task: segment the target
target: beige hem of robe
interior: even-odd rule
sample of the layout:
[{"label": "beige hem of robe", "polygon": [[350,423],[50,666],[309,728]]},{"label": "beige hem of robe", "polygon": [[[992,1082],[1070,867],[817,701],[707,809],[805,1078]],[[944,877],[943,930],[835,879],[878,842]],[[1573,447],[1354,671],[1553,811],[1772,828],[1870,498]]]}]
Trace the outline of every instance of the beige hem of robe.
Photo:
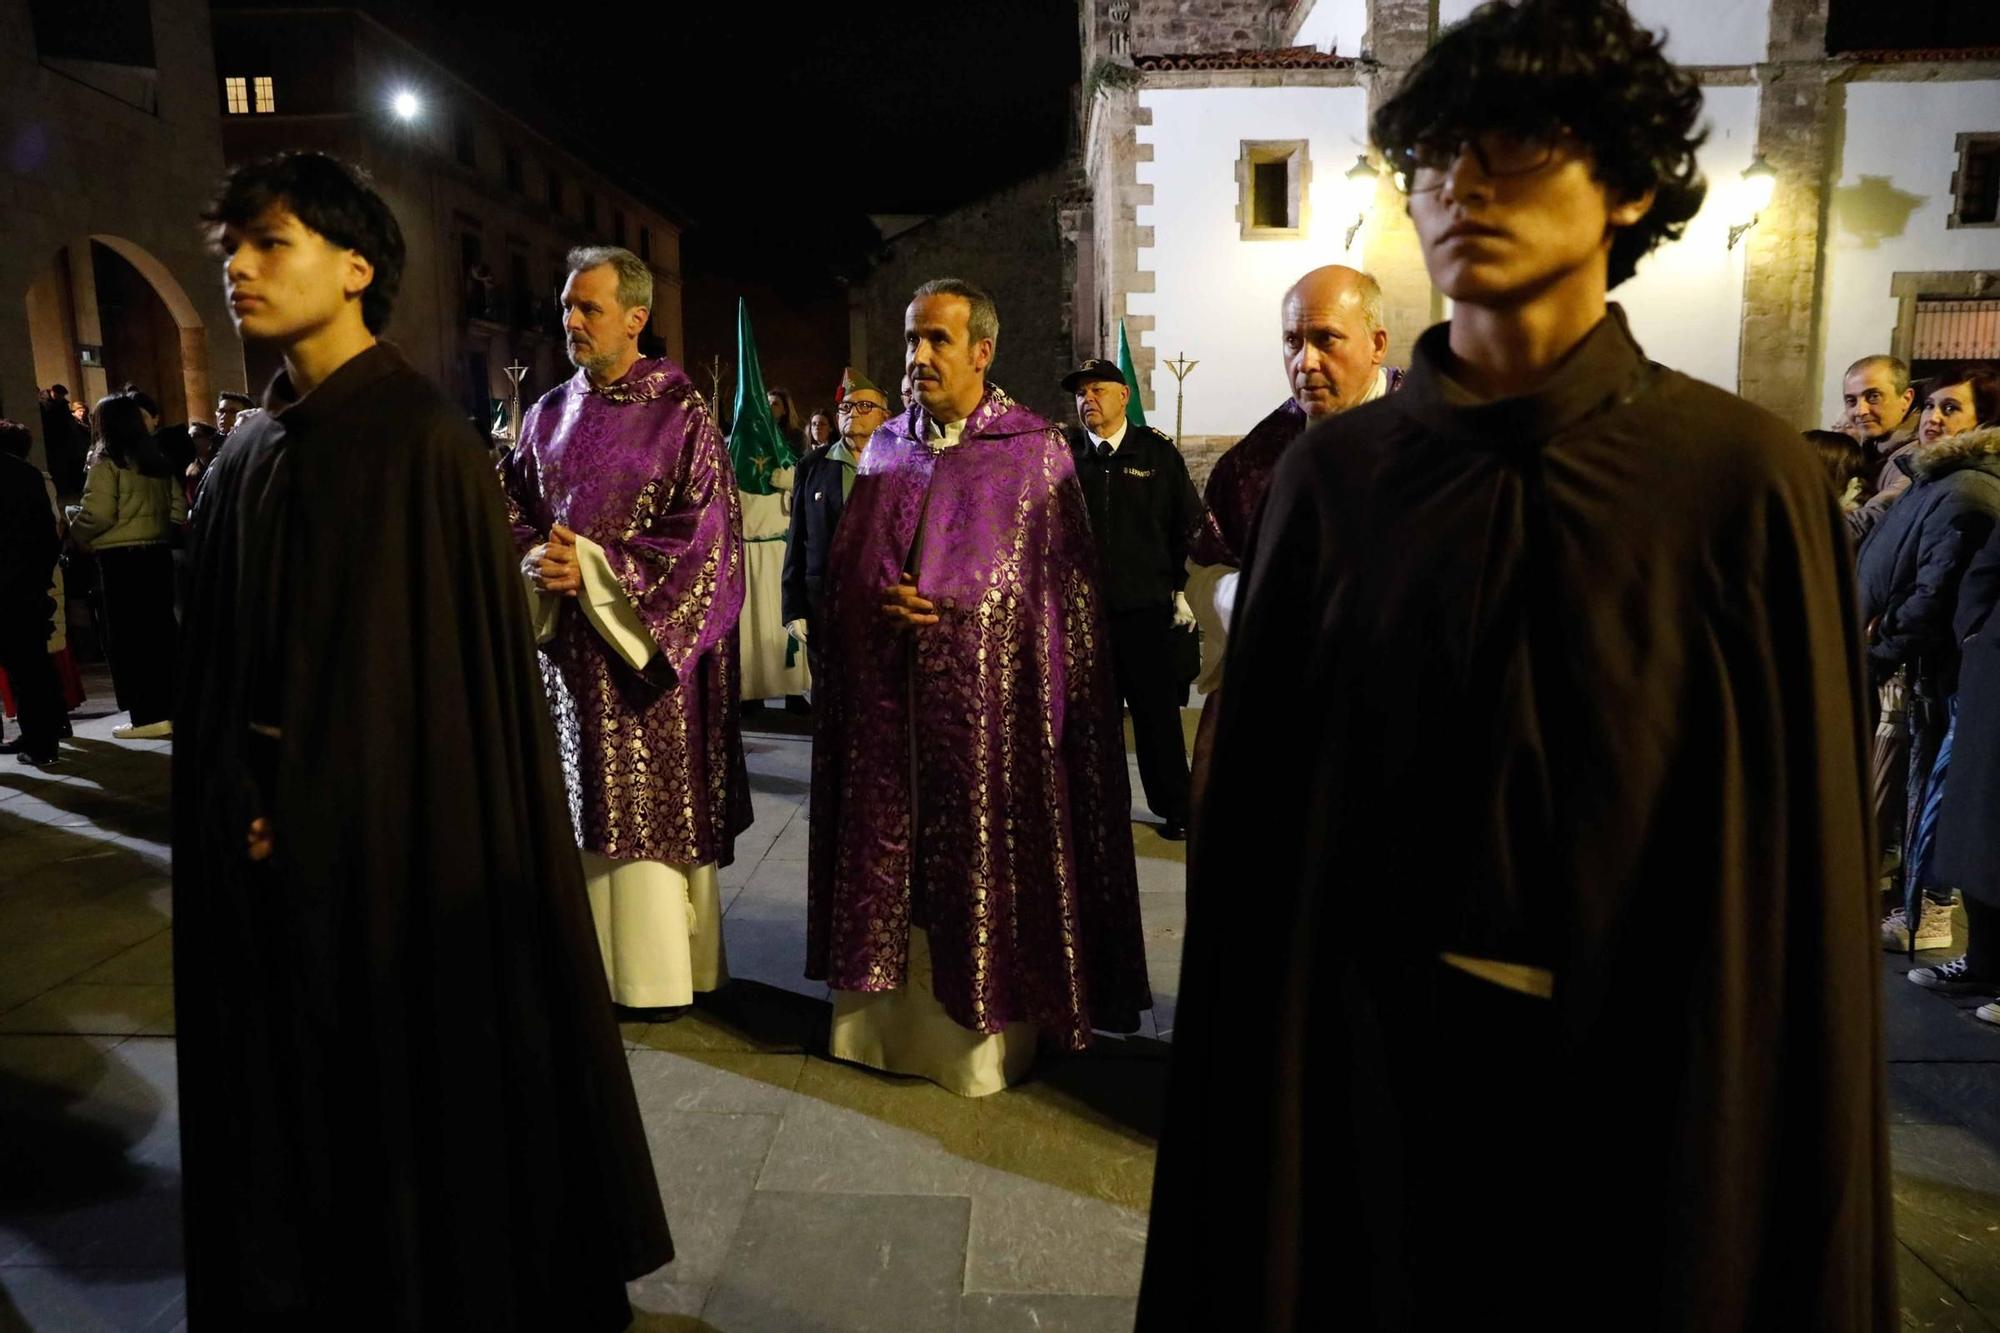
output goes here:
[{"label": "beige hem of robe", "polygon": [[[803,645],[794,653],[791,667],[785,665],[791,641],[782,617],[783,573],[789,527],[787,504],[788,488],[764,496],[739,491],[745,539],[745,598],[738,624],[739,698],[748,701],[807,694],[810,682]],[[775,474],[774,483],[790,488],[790,472]]]},{"label": "beige hem of robe", "polygon": [[678,1007],[692,1004],[694,993],[716,991],[729,980],[721,923],[722,913],[717,872],[713,863],[690,867],[652,860],[614,860],[584,849],[581,853],[587,892],[613,1003],[632,1008]]},{"label": "beige hem of robe", "polygon": [[962,1027],[947,1014],[932,989],[932,967],[927,931],[911,927],[904,987],[884,992],[860,992],[835,989],[830,1051],[832,1057],[896,1074],[922,1077],[962,1097],[982,1097],[1002,1090],[1026,1077],[1034,1059],[1039,1031],[1034,1023],[1008,1023],[1000,1034],[985,1034]]},{"label": "beige hem of robe", "polygon": [[[728,981],[717,870],[714,862],[691,866],[646,859],[617,860],[580,848],[588,897],[613,1003],[633,1008],[664,1008],[691,1005],[694,992],[714,991]],[[576,547],[583,586],[577,600],[589,624],[631,666],[642,669],[658,650],[597,543],[579,536]],[[563,598],[535,590],[530,583],[531,605],[538,644],[554,636]]]}]

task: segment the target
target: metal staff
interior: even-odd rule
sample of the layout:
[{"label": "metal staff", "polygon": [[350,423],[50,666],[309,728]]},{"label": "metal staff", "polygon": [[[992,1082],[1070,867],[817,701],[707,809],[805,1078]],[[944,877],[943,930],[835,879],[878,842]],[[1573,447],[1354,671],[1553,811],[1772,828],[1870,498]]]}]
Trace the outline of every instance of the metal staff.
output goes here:
[{"label": "metal staff", "polygon": [[1184,390],[1184,379],[1198,365],[1198,361],[1192,361],[1185,359],[1184,352],[1178,354],[1176,359],[1165,363],[1166,367],[1174,374],[1177,382],[1175,445],[1179,446],[1182,434]]},{"label": "metal staff", "polygon": [[503,368],[511,383],[508,430],[506,436],[508,448],[518,447],[521,437],[523,412],[521,397],[521,384],[529,368],[517,361]]}]

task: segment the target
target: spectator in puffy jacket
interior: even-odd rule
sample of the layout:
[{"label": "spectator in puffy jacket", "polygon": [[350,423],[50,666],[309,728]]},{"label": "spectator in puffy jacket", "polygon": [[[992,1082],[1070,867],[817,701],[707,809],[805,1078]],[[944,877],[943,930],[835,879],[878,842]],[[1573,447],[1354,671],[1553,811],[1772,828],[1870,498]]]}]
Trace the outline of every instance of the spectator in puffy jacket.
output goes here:
[{"label": "spectator in puffy jacket", "polygon": [[1950,944],[1950,892],[1931,882],[1935,826],[1949,763],[1960,654],[1954,620],[1962,580],[1971,562],[2000,524],[2000,430],[1977,428],[2000,420],[2000,378],[1982,369],[1941,375],[1922,409],[1916,449],[1895,461],[1909,479],[1907,490],[1883,514],[1859,547],[1857,570],[1870,664],[1880,678],[1901,670],[1908,686],[1909,781],[1903,869],[1907,911],[1893,912],[1882,927],[1886,947],[1912,948],[1907,926],[1915,917],[1917,950]]},{"label": "spectator in puffy jacket", "polygon": [[81,504],[71,510],[71,540],[97,558],[104,592],[107,643],[117,703],[131,714],[129,724],[113,729],[119,739],[154,739],[172,735],[171,702],[174,685],[177,629],[174,617],[174,576],[170,541],[174,527],[186,517],[186,499],[174,468],[146,427],[141,406],[130,397],[115,394],[98,402],[97,421],[100,450],[87,475]]}]

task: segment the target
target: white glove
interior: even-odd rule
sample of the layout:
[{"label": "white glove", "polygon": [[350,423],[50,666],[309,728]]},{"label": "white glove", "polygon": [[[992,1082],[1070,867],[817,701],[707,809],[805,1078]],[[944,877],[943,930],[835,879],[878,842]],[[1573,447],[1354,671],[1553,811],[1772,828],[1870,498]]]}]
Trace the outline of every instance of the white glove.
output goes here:
[{"label": "white glove", "polygon": [[1213,596],[1214,604],[1218,617],[1225,629],[1230,626],[1235,598],[1241,572],[1233,571],[1218,578]]},{"label": "white glove", "polygon": [[786,623],[784,627],[788,635],[802,644],[806,643],[808,638],[807,623],[804,619],[798,619]]},{"label": "white glove", "polygon": [[1176,591],[1173,595],[1173,609],[1172,622],[1175,628],[1190,629],[1196,624],[1196,618],[1182,591]]}]

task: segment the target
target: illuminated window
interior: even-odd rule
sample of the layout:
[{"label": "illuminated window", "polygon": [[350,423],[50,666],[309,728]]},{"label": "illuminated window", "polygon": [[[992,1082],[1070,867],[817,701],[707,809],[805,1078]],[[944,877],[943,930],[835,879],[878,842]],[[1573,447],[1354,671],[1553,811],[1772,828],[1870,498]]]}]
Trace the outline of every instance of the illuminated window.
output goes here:
[{"label": "illuminated window", "polygon": [[254,109],[257,114],[275,113],[274,79],[269,76],[257,76],[254,80]]},{"label": "illuminated window", "polygon": [[1947,228],[2000,227],[2000,133],[1962,133],[1955,138],[1959,164],[1951,180],[1955,208],[1947,220]]},{"label": "illuminated window", "polygon": [[1308,230],[1308,200],[1311,169],[1305,140],[1286,141],[1242,141],[1237,167],[1239,235],[1244,240],[1305,238]]},{"label": "illuminated window", "polygon": [[250,110],[247,79],[240,77],[225,78],[226,109],[228,114],[235,115],[248,114]]}]

